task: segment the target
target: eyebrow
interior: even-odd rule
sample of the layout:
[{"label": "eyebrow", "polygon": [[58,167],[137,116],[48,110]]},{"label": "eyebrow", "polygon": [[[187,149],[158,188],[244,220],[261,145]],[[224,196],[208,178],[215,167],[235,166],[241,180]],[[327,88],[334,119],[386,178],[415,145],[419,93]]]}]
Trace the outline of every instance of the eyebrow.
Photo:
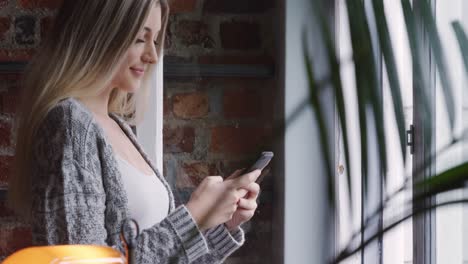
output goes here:
[{"label": "eyebrow", "polygon": [[[152,31],[151,28],[147,27],[144,27],[144,30],[149,33],[153,32]],[[158,32],[159,34],[159,31]]]}]

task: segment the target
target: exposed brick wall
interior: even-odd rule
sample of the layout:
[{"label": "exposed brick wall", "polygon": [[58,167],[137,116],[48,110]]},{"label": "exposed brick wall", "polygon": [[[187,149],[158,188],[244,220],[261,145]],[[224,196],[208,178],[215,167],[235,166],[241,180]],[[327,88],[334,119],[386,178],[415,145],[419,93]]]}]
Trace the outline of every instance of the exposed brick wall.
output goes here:
[{"label": "exposed brick wall", "polygon": [[[185,202],[196,185],[208,175],[226,175],[239,168],[248,167],[262,149],[271,149],[273,133],[273,115],[278,85],[275,77],[268,79],[234,78],[166,78],[164,97],[164,174],[171,184],[176,187],[177,202]],[[276,51],[274,21],[274,0],[170,0],[171,10],[170,22],[166,44],[166,60],[170,61],[206,64],[263,64],[274,65]],[[49,28],[61,0],[0,0],[0,61],[22,61],[30,59]],[[260,206],[254,220],[245,227],[248,232],[246,245],[229,259],[226,263],[270,263],[272,249],[271,245],[272,201],[272,181],[267,179],[263,186]],[[3,74],[0,78],[0,189],[6,186],[14,151],[12,130],[17,104],[19,75]],[[19,222],[0,202],[0,258],[30,244],[31,232],[28,226]]]},{"label": "exposed brick wall", "polygon": [[[30,59],[45,33],[50,22],[61,1],[27,0],[0,0],[0,61],[24,61]],[[7,187],[8,178],[11,172],[11,165],[14,153],[14,146],[12,145],[15,135],[12,134],[12,128],[14,124],[16,108],[20,89],[18,82],[21,78],[20,74],[0,74],[0,188],[3,189]],[[19,221],[5,206],[3,200],[0,204],[0,259],[19,249],[31,245],[31,231],[29,226]]]},{"label": "exposed brick wall", "polygon": [[[279,87],[276,76],[268,79],[238,78],[165,78],[164,125],[170,132],[164,135],[164,174],[177,188],[179,203],[187,200],[192,190],[208,175],[218,175],[227,176],[236,169],[248,167],[262,150],[272,149],[274,133],[273,115]],[[217,64],[253,65],[258,64],[275,65],[275,57],[277,50],[274,22],[275,0],[199,0],[195,1],[171,0],[172,5],[176,9],[170,18],[166,55],[166,61],[206,64],[210,65]],[[232,256],[226,263],[270,263],[273,250],[272,243],[273,188],[270,176],[264,183],[258,211],[252,222],[244,227],[248,230],[246,245]]]},{"label": "exposed brick wall", "polygon": [[[4,76],[0,75],[0,162],[0,189],[5,189],[7,186],[8,178],[11,173],[11,168],[14,152],[14,147],[12,144],[14,136],[12,133],[12,127],[14,123],[14,118],[15,104],[17,97],[17,93],[12,91],[19,89],[14,84],[16,81],[5,80]],[[29,226],[21,222],[14,216],[10,210],[6,209],[5,204],[2,197],[0,195],[0,260],[7,255],[10,254],[20,248],[30,245],[31,241],[31,234]]]}]

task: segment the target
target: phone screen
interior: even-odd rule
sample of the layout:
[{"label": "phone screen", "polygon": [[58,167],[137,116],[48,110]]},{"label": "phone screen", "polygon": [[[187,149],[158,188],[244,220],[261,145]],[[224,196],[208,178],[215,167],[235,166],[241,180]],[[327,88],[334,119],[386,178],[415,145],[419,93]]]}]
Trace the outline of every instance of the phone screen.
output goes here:
[{"label": "phone screen", "polygon": [[264,177],[269,173],[269,170],[265,170],[264,172],[264,169],[269,163],[273,157],[274,156],[273,152],[268,152],[262,152],[262,153],[260,157],[252,166],[247,172],[248,173],[257,169],[263,170],[262,171],[261,175],[257,178],[256,182],[259,184],[263,181]]},{"label": "phone screen", "polygon": [[269,163],[273,157],[274,156],[273,152],[262,152],[261,156],[260,157],[252,166],[247,172],[248,173],[253,171],[257,169],[263,170]]}]

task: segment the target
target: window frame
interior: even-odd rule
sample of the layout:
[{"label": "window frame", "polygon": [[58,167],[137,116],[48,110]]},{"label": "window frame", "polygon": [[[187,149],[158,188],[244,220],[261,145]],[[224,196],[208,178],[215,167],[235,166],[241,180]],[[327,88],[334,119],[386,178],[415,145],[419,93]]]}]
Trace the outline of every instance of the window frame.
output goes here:
[{"label": "window frame", "polygon": [[145,148],[145,151],[151,160],[154,162],[157,169],[160,173],[163,173],[163,120],[164,116],[163,112],[164,92],[163,78],[164,66],[164,56],[161,56],[160,59],[155,67],[154,72],[151,76],[151,82],[149,96],[146,108],[145,110],[139,105],[137,105],[137,112],[144,111],[144,117],[141,123],[137,125],[136,129],[137,139],[141,145]]}]

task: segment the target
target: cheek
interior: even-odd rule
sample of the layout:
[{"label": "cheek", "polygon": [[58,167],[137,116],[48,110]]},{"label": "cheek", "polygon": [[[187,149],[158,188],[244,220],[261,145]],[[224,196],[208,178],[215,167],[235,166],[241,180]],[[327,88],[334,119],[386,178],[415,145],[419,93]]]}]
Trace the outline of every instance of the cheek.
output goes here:
[{"label": "cheek", "polygon": [[132,62],[132,58],[130,53],[127,53],[127,55],[125,61],[123,61],[119,68],[118,75],[120,76],[115,76],[119,79],[122,79],[127,75],[130,73],[130,66],[131,68],[133,64],[134,66],[134,62]]},{"label": "cheek", "polygon": [[130,69],[130,67],[139,65],[140,52],[139,52],[138,48],[132,48],[127,51],[124,61],[120,64],[119,69],[116,75],[113,79],[113,85],[125,91],[130,92],[135,89],[134,78]]},{"label": "cheek", "polygon": [[129,71],[130,67],[131,67],[138,63],[139,53],[138,49],[136,48],[130,48],[127,52],[124,60],[120,66],[119,69],[119,73],[122,74],[123,74]]},{"label": "cheek", "polygon": [[127,57],[127,61],[129,65],[130,68],[131,64],[138,63],[138,62],[140,58],[140,54],[142,53],[141,48],[130,48],[132,49],[128,50]]},{"label": "cheek", "polygon": [[118,71],[114,79],[115,84],[119,84],[125,81],[127,74],[128,76],[129,67],[127,63],[125,62],[120,66]]}]

